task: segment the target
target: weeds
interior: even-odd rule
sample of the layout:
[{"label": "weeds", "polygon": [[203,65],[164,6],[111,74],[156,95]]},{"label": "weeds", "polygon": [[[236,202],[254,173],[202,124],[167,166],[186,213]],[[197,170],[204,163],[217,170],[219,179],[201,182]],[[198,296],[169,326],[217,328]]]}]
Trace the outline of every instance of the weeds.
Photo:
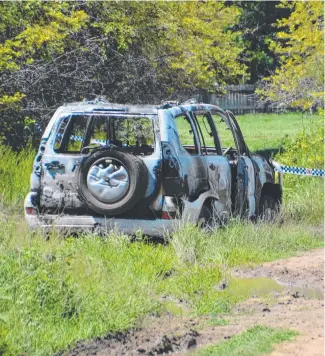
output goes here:
[{"label": "weeds", "polygon": [[2,146],[0,145],[0,195],[0,209],[2,204],[3,205],[12,207],[17,204],[21,205],[29,189],[30,175],[35,154],[33,150],[28,148],[19,152],[19,153],[13,151],[8,147]]}]

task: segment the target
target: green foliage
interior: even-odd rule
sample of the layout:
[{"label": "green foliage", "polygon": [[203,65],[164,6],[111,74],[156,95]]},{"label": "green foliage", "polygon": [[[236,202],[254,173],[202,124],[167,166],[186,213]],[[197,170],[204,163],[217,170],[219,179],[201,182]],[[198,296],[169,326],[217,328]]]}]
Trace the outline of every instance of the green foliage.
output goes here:
[{"label": "green foliage", "polygon": [[165,25],[159,32],[163,39],[160,44],[159,53],[155,50],[157,55],[169,54],[167,71],[171,69],[174,70],[178,80],[183,84],[182,87],[193,89],[193,87],[212,89],[216,83],[221,87],[227,83],[230,83],[245,75],[245,66],[239,63],[237,59],[244,46],[239,39],[240,32],[232,32],[227,29],[228,26],[237,22],[240,12],[236,7],[232,6],[227,7],[221,2],[207,2],[199,6],[194,2],[172,2],[161,5],[160,15],[157,21],[160,26]]},{"label": "green foliage", "polygon": [[30,176],[35,155],[35,151],[29,148],[25,149],[18,153],[13,151],[8,147],[0,145],[0,201],[2,206],[15,205],[18,201],[20,205],[30,188]]},{"label": "green foliage", "polygon": [[290,14],[291,10],[286,7],[279,7],[279,1],[239,1],[235,3],[241,10],[240,20],[234,25],[234,29],[241,31],[245,49],[241,55],[240,60],[247,65],[250,76],[247,81],[254,84],[263,77],[271,74],[279,65],[279,59],[270,44],[276,38],[276,34],[282,29],[273,25],[279,18],[287,18]]},{"label": "green foliage", "polygon": [[5,2],[0,5],[2,19],[0,35],[0,125],[1,140],[15,147],[20,146],[16,139],[22,135],[18,128],[22,126],[26,115],[30,116],[38,122],[47,120],[58,106],[66,102],[77,101],[97,95],[105,95],[110,101],[140,103],[159,102],[164,98],[184,89],[192,92],[199,88],[214,89],[217,82],[219,91],[223,91],[225,83],[234,83],[245,75],[246,66],[236,60],[243,49],[239,31],[229,31],[229,24],[237,23],[240,12],[237,7],[226,5],[222,2],[86,2],[82,1],[68,2],[40,2],[31,0],[24,2]]},{"label": "green foliage", "polygon": [[275,344],[291,340],[297,335],[297,332],[289,330],[272,328],[264,326],[255,326],[240,334],[233,337],[229,341],[224,341],[214,346],[211,346],[196,352],[195,355],[202,356],[221,356],[225,355],[226,356],[230,355],[235,356],[254,356],[268,354],[273,350]]},{"label": "green foliage", "polygon": [[[24,63],[32,64],[36,56],[40,58],[46,58],[53,54],[60,54],[64,51],[65,47],[64,41],[70,33],[79,31],[84,24],[87,16],[83,11],[76,11],[66,2],[44,3],[33,1],[27,2],[20,2],[8,4],[2,2],[0,10],[3,15],[3,22],[2,27],[8,31],[15,33],[13,37],[5,39],[4,43],[0,43],[0,71],[7,70],[19,70]],[[20,19],[19,23],[10,19],[17,16],[20,15]]]},{"label": "green foliage", "polygon": [[[284,152],[275,158],[280,159],[282,164],[289,165],[298,166],[310,168],[318,168],[322,169],[324,165],[324,129],[323,125],[318,125],[314,127],[308,132],[303,131],[294,137],[291,141],[284,145]],[[299,180],[299,177],[291,177],[291,180],[287,180],[286,184]]]},{"label": "green foliage", "polygon": [[292,10],[291,17],[277,20],[277,26],[284,29],[277,33],[277,41],[272,41],[271,46],[280,59],[281,65],[276,71],[274,75],[266,79],[266,87],[258,92],[271,101],[283,103],[289,106],[305,109],[309,109],[316,106],[324,106],[324,9],[323,2],[319,1],[307,2],[296,1],[292,2],[283,1],[281,6],[286,7]]},{"label": "green foliage", "polygon": [[[303,176],[284,175],[284,200],[286,203],[285,215],[290,218],[293,217],[297,220],[301,220],[310,223],[322,223],[324,216],[324,185],[323,178]],[[312,168],[324,169],[324,129],[323,125],[317,125],[308,132],[304,131],[299,134],[292,140],[288,142],[284,145],[284,152],[274,158],[285,165]]]}]

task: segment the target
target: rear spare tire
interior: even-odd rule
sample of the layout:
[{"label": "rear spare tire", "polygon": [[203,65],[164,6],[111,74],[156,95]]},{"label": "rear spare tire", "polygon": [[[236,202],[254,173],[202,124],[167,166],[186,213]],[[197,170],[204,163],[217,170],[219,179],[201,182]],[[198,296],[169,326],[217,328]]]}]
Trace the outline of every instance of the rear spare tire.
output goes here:
[{"label": "rear spare tire", "polygon": [[110,216],[122,214],[131,209],[144,197],[148,183],[148,173],[145,165],[141,159],[128,153],[112,147],[112,148],[96,151],[81,162],[76,176],[79,195],[81,200],[85,202],[90,209],[100,214]]}]

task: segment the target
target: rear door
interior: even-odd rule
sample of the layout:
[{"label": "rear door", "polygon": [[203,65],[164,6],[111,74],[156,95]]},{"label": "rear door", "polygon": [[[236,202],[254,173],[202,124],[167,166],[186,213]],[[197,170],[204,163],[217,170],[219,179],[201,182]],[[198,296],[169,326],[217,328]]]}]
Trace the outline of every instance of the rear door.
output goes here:
[{"label": "rear door", "polygon": [[247,217],[254,220],[255,216],[256,205],[255,196],[255,171],[253,163],[250,157],[250,154],[237,121],[234,115],[230,111],[226,111],[226,120],[235,140],[238,154],[237,171],[237,193],[235,203],[235,209],[240,216]]},{"label": "rear door", "polygon": [[202,151],[208,170],[209,187],[219,195],[219,199],[215,207],[217,213],[222,220],[227,220],[231,212],[231,170],[227,157],[223,156],[219,138],[211,115],[209,111],[201,111],[197,112],[193,112],[192,114],[198,127],[202,147]]},{"label": "rear door", "polygon": [[186,196],[191,201],[195,200],[201,193],[209,189],[207,168],[202,149],[197,128],[189,112],[182,112],[181,114],[177,114],[168,120],[166,126],[168,129],[166,132],[167,136],[167,140],[163,142],[164,172],[164,187],[165,195],[177,195]]}]

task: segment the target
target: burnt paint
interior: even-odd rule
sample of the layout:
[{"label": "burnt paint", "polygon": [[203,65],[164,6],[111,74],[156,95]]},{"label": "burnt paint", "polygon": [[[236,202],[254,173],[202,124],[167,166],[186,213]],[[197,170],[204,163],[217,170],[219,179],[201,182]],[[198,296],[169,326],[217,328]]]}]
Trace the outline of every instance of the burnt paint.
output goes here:
[{"label": "burnt paint", "polygon": [[175,152],[172,146],[167,142],[162,142],[163,158],[163,167],[164,177],[169,178],[173,177],[177,178],[180,177],[181,171],[180,165]]},{"label": "burnt paint", "polygon": [[162,159],[158,160],[156,166],[155,165],[153,169],[154,179],[155,183],[154,188],[151,194],[142,200],[145,205],[150,205],[155,199],[158,195],[161,187],[162,181]]}]

